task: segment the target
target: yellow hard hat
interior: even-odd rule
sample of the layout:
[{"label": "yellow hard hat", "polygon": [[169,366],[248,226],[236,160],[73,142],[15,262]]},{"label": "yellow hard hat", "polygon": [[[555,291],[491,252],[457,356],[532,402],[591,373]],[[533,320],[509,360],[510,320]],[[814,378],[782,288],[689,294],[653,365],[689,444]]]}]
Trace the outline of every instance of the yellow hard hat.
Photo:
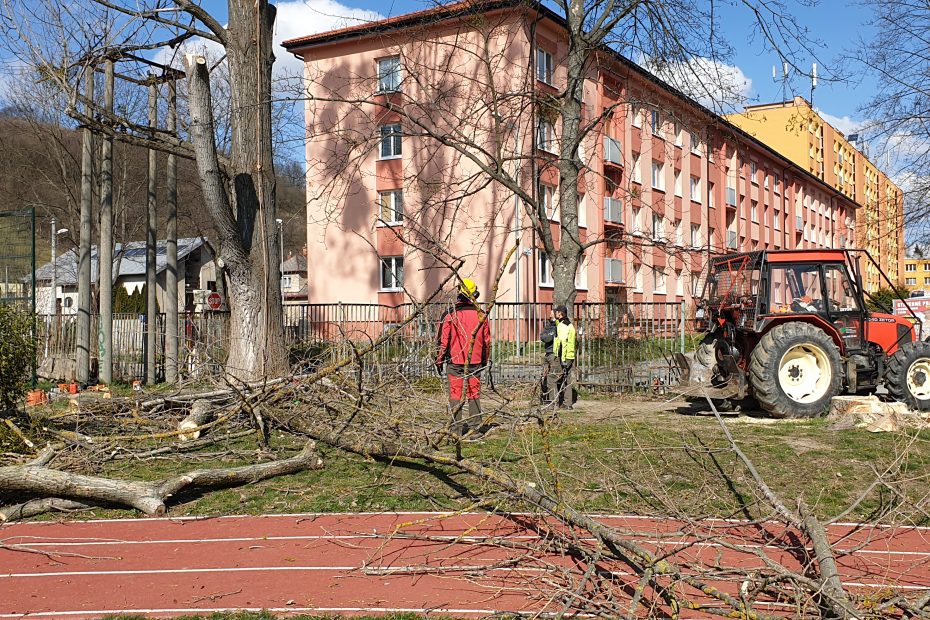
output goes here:
[{"label": "yellow hard hat", "polygon": [[459,287],[459,293],[472,299],[477,299],[479,295],[477,284],[472,280],[468,278],[464,278]]}]

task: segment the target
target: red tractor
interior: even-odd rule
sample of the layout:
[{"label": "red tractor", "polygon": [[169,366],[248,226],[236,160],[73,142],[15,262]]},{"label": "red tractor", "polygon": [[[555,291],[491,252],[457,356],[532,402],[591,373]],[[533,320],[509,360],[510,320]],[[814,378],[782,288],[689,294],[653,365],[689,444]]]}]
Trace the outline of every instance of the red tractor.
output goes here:
[{"label": "red tractor", "polygon": [[741,399],[751,395],[773,417],[813,417],[826,412],[834,395],[872,390],[882,384],[892,398],[918,410],[930,410],[930,342],[920,341],[921,323],[889,313],[873,312],[866,306],[859,261],[862,256],[881,274],[880,268],[866,252],[847,250],[790,250],[746,252],[711,258],[704,298],[700,301],[698,317],[706,322],[706,335],[694,357],[712,370],[711,388],[706,391],[712,398]]}]

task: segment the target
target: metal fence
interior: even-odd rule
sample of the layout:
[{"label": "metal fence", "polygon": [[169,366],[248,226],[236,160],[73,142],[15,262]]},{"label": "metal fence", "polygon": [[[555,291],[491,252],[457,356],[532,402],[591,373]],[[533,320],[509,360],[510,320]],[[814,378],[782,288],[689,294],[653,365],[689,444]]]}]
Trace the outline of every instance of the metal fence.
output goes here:
[{"label": "metal fence", "polygon": [[13,303],[20,304],[30,312],[34,311],[35,293],[35,213],[33,209],[0,212],[0,251],[0,303]]},{"label": "metal fence", "polygon": [[[293,362],[311,366],[354,355],[354,351],[375,346],[364,358],[365,372],[373,379],[400,373],[411,381],[434,374],[436,326],[449,304],[387,306],[339,303],[290,305],[285,307],[285,330]],[[620,390],[670,382],[670,359],[673,353],[690,348],[690,336],[683,303],[638,303],[612,304],[578,303],[573,309],[578,338],[576,366],[580,383]],[[538,337],[551,314],[551,304],[499,303],[488,314],[492,338],[490,373],[497,384],[534,381],[540,376],[545,351]],[[228,313],[208,312],[181,317],[179,327],[182,374],[193,377],[207,377],[221,373],[228,340]],[[136,315],[114,315],[114,379],[125,381],[145,377],[144,322]],[[45,352],[40,374],[44,374],[73,358],[75,325],[74,317],[40,317],[40,350]],[[156,376],[164,377],[164,316],[160,315],[157,327]]]}]

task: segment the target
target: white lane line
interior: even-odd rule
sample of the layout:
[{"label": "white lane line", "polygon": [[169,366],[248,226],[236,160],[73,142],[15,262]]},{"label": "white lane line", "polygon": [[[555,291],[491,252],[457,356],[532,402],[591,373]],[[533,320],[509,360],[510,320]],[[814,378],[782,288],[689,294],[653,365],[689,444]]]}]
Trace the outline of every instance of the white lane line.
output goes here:
[{"label": "white lane line", "polygon": [[[423,534],[423,539],[412,538],[404,536],[394,537],[396,533],[360,533],[348,535],[315,535],[269,536],[216,538],[166,539],[142,540],[90,539],[75,538],[32,542],[28,536],[13,536],[3,540],[9,545],[18,545],[24,547],[68,547],[175,544],[202,544],[244,542],[281,541],[351,540],[382,539],[386,541],[397,541],[444,544],[451,542],[478,543],[499,540],[536,540],[540,537],[535,535],[469,536]],[[930,551],[912,551],[835,548],[835,553],[849,555],[871,555],[915,557],[922,556],[930,557]],[[641,544],[648,544],[664,547],[672,546],[717,548],[722,544],[711,541],[653,539],[638,539],[630,537]],[[762,545],[751,543],[734,543],[747,549],[762,549],[780,551],[787,551],[784,547],[776,545]],[[580,542],[596,542],[595,538],[580,538]]]}]

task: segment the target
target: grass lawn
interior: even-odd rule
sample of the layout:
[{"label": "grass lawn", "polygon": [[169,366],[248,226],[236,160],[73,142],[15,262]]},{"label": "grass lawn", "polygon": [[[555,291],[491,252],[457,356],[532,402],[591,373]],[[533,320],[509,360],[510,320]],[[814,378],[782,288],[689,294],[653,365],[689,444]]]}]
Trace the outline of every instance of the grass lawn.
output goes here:
[{"label": "grass lawn", "polygon": [[[554,423],[544,435],[535,424],[502,426],[482,441],[463,445],[463,455],[497,465],[522,478],[559,493],[566,502],[592,512],[755,518],[769,514],[748,472],[731,451],[716,420],[678,402],[638,400],[627,397],[584,400]],[[822,519],[839,515],[864,493],[865,497],[843,520],[899,519],[903,512],[913,513],[907,502],[918,502],[925,496],[930,468],[930,431],[891,433],[831,429],[826,420],[780,421],[743,416],[725,419],[735,439],[770,486],[790,506],[802,496]],[[474,501],[464,496],[466,487],[502,508],[526,510],[459,473],[403,460],[387,461],[363,458],[320,445],[326,468],[189,498],[171,507],[171,515],[201,515],[360,511],[446,510],[472,506]],[[103,465],[98,474],[124,478],[156,479],[190,469],[252,462],[259,455],[252,439],[223,442],[204,452],[196,462],[179,462],[176,457],[142,461],[112,461]],[[298,449],[298,438],[274,433],[271,446]],[[894,493],[881,486],[866,492],[878,472],[895,487]],[[126,511],[98,511],[95,516],[127,516]]]}]

